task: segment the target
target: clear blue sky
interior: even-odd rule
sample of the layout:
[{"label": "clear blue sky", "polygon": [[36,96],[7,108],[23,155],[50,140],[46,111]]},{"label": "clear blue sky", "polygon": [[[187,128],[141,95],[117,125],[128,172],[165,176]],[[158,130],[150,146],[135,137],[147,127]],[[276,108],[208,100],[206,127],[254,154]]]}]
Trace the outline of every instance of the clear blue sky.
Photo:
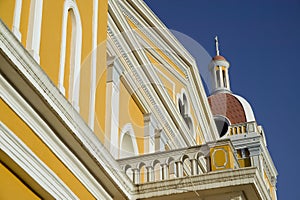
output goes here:
[{"label": "clear blue sky", "polygon": [[[184,34],[195,40],[205,48],[211,56],[215,56],[214,43],[214,36],[219,35],[221,53],[231,64],[230,71],[231,87],[233,92],[242,96],[248,100],[252,106],[258,123],[264,126],[269,150],[279,173],[277,186],[278,190],[278,199],[300,199],[300,192],[298,191],[300,158],[300,134],[298,123],[300,128],[300,66],[299,62],[300,56],[300,0],[254,0],[250,1],[230,0],[216,0],[212,1],[190,0],[144,0],[168,28]],[[198,70],[206,72],[202,62]],[[204,54],[200,50],[198,54]]]}]

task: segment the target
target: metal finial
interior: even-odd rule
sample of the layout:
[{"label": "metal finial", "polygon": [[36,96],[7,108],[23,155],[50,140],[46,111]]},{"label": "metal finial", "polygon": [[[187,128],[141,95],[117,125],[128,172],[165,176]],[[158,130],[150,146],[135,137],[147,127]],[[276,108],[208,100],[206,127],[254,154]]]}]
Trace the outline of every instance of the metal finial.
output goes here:
[{"label": "metal finial", "polygon": [[219,47],[218,38],[219,37],[215,36],[215,40],[216,52],[217,56],[219,56]]}]

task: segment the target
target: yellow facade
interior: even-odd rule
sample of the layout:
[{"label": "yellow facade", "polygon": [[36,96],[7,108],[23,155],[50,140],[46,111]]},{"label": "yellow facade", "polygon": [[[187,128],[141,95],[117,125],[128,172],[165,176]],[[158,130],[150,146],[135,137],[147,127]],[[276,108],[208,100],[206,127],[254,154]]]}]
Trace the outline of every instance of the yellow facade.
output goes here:
[{"label": "yellow facade", "polygon": [[27,186],[13,173],[5,166],[1,163],[0,164],[0,178],[1,176],[0,186],[1,190],[0,195],[0,199],[3,200],[17,199],[28,200],[36,200],[41,199]]},{"label": "yellow facade", "polygon": [[32,130],[25,122],[16,115],[6,103],[1,100],[0,105],[2,114],[0,116],[0,121],[4,123],[8,128],[22,140],[38,157],[40,159],[64,181],[80,199],[95,199],[91,194],[82,184],[72,173],[55,155],[45,144]]}]

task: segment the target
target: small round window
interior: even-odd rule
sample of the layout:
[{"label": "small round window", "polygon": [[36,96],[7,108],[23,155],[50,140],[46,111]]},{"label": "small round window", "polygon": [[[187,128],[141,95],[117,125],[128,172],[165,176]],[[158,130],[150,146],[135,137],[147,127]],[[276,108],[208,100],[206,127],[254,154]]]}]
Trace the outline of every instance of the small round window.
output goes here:
[{"label": "small round window", "polygon": [[214,120],[217,127],[218,132],[220,137],[223,137],[227,132],[230,124],[226,118],[221,116],[217,116],[219,117],[215,117]]}]

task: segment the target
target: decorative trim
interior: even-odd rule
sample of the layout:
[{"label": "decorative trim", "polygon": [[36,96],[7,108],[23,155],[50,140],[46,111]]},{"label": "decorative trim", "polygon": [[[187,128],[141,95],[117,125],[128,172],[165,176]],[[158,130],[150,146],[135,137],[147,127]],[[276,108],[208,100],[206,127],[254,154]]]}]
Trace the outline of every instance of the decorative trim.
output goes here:
[{"label": "decorative trim", "polygon": [[79,111],[79,100],[80,78],[81,52],[82,42],[82,26],[79,11],[76,4],[75,0],[65,0],[63,11],[62,32],[61,48],[60,57],[60,65],[59,72],[58,87],[63,94],[65,94],[64,81],[65,68],[66,46],[67,28],[68,12],[71,12],[71,19],[75,23],[71,23],[76,27],[73,27],[71,45],[70,65],[69,90],[69,99],[72,104],[77,111]]},{"label": "decorative trim", "polygon": [[79,199],[52,170],[31,151],[18,137],[1,122],[0,123],[0,149],[6,154],[43,188],[51,195],[56,199]]},{"label": "decorative trim", "polygon": [[16,37],[17,37],[20,42],[21,40],[20,23],[21,16],[22,4],[22,0],[15,0],[15,4],[14,15],[13,20],[12,31]]},{"label": "decorative trim", "polygon": [[14,89],[10,85],[0,74],[0,83],[1,81],[0,90],[0,95],[3,99],[16,113],[38,136],[51,150],[68,168],[82,183],[96,198],[103,199],[112,199],[103,188],[94,178],[84,166],[76,157],[61,141],[42,119],[38,115]]},{"label": "decorative trim", "polygon": [[[168,141],[172,148],[187,146],[181,137],[175,137],[175,133],[178,131],[175,125],[171,122],[171,118],[163,114],[164,113],[161,108],[162,105],[158,104],[159,100],[157,96],[154,93],[153,88],[147,87],[145,86],[149,81],[142,72],[142,70],[139,63],[132,57],[132,53],[127,52],[131,52],[126,41],[119,31],[114,22],[111,16],[109,14],[109,19],[108,34],[117,48],[120,53],[120,60],[124,59],[126,68],[126,72],[123,77],[128,81],[133,91],[137,93],[140,98],[143,99],[142,103],[148,102],[150,105],[147,107],[149,108],[148,112],[154,111],[155,115],[166,131],[167,136],[168,134],[169,141]],[[109,2],[109,12],[119,17],[119,20],[123,20],[126,26],[124,16],[120,15],[120,11],[117,8],[115,4],[117,2]],[[129,31],[127,37],[131,38],[130,42],[136,40],[130,37],[134,37],[131,35]],[[141,90],[144,94],[139,94]]]},{"label": "decorative trim", "polygon": [[28,25],[27,39],[26,44],[26,48],[37,62],[38,63],[40,63],[40,55],[39,57],[40,44],[41,28],[42,18],[43,0],[31,0],[30,9],[30,13]]},{"label": "decorative trim", "polygon": [[[228,162],[228,152],[223,148],[216,148],[212,154],[212,157],[214,165],[216,168],[217,169],[222,169],[226,168],[226,166]],[[221,151],[223,152],[225,157],[225,161],[223,165],[217,165],[215,155],[217,151]]]}]

